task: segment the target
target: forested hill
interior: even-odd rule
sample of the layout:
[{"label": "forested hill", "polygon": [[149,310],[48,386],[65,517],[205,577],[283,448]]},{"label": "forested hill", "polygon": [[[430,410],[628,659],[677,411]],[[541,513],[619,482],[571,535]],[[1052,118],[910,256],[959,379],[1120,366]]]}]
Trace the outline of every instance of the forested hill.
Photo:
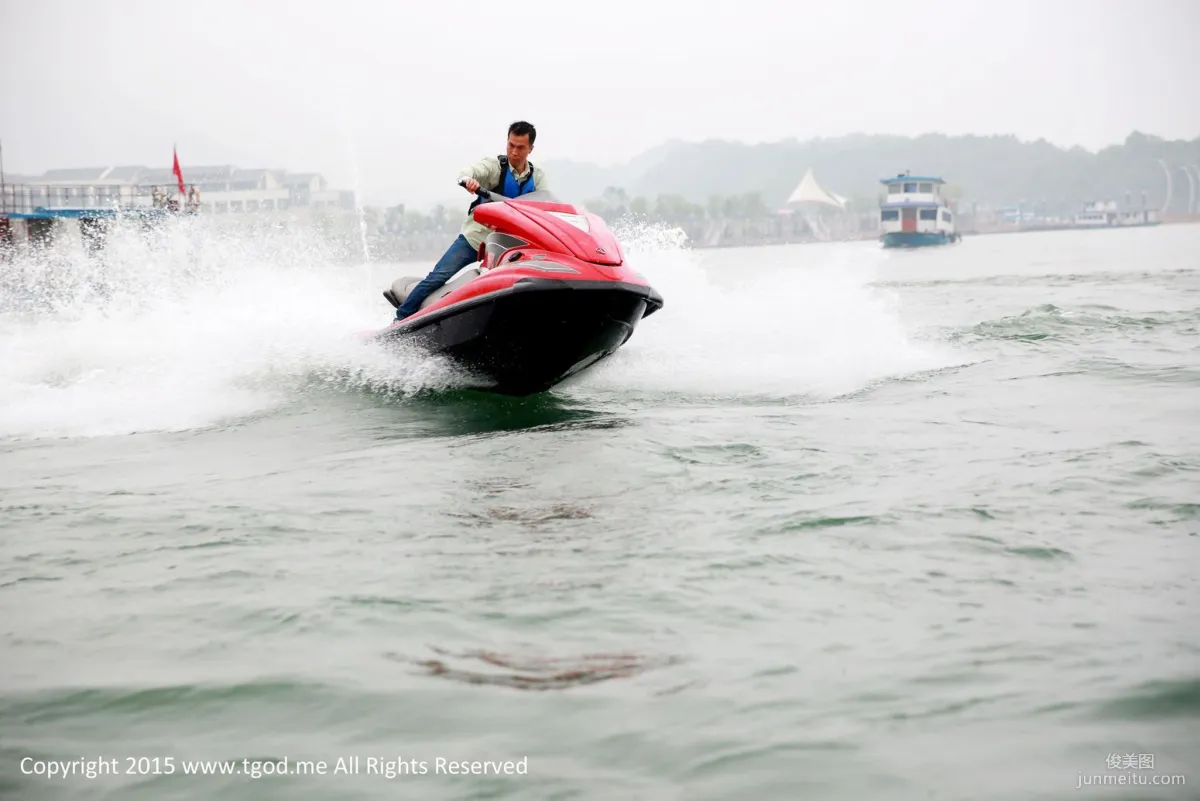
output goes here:
[{"label": "forested hill", "polygon": [[780,207],[811,166],[820,185],[851,200],[861,207],[873,207],[879,195],[879,179],[909,170],[914,174],[943,176],[958,199],[992,207],[1045,202],[1054,209],[1064,205],[1074,213],[1083,202],[1111,199],[1124,202],[1127,191],[1138,205],[1144,190],[1151,208],[1160,208],[1167,195],[1168,179],[1160,159],[1168,164],[1173,185],[1170,213],[1187,211],[1190,190],[1182,165],[1200,165],[1200,139],[1169,141],[1135,131],[1121,144],[1093,152],[1077,147],[1064,150],[1045,141],[1023,142],[1012,136],[946,136],[932,133],[918,137],[859,135],[804,141],[791,140],[757,145],[715,140],[693,143],[670,141],[617,168],[563,161],[546,163],[558,195],[581,200],[600,196],[608,186],[623,189],[629,197],[677,195],[699,204],[713,197],[759,193],[769,208]]}]

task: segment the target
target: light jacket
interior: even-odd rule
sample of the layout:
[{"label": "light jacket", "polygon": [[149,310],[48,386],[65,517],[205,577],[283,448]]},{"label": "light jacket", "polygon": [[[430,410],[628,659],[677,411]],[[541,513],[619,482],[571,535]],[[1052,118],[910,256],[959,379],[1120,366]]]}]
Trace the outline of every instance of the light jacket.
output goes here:
[{"label": "light jacket", "polygon": [[[460,178],[473,178],[485,189],[494,188],[501,177],[501,166],[496,156],[488,156],[465,168],[460,174]],[[482,242],[491,231],[488,227],[475,221],[472,213],[468,212],[460,231],[471,246],[477,250]],[[547,189],[545,172],[531,161],[527,161],[525,171],[520,173],[511,171],[515,178],[523,180],[532,168],[534,182],[538,191]]]}]

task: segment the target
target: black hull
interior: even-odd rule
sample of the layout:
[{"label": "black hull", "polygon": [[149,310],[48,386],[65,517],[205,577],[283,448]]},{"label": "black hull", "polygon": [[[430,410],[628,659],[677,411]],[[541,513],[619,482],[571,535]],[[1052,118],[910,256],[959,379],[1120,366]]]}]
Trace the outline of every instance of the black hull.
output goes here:
[{"label": "black hull", "polygon": [[526,396],[546,390],[613,353],[631,337],[640,319],[661,308],[662,298],[650,287],[623,283],[524,278],[508,289],[465,301],[414,319],[408,324],[385,330],[378,335],[384,341],[404,342],[447,357],[488,383],[486,389],[501,395]]}]

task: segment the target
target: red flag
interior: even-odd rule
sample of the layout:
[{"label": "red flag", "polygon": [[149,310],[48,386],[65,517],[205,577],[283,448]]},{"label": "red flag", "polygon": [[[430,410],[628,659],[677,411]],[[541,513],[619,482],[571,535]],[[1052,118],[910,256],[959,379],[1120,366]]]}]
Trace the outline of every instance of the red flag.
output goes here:
[{"label": "red flag", "polygon": [[174,160],[173,169],[173,174],[177,177],[180,194],[186,194],[186,191],[183,177],[177,153],[173,147]]}]

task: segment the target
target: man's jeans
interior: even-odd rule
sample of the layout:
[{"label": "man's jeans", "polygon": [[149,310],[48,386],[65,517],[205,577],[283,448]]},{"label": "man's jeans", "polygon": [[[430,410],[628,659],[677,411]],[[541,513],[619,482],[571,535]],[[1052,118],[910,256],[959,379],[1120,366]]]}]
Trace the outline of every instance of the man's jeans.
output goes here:
[{"label": "man's jeans", "polygon": [[453,242],[429,274],[413,288],[396,312],[396,320],[401,320],[418,311],[423,301],[431,294],[445,284],[459,271],[477,260],[477,250],[470,245],[461,233]]}]

